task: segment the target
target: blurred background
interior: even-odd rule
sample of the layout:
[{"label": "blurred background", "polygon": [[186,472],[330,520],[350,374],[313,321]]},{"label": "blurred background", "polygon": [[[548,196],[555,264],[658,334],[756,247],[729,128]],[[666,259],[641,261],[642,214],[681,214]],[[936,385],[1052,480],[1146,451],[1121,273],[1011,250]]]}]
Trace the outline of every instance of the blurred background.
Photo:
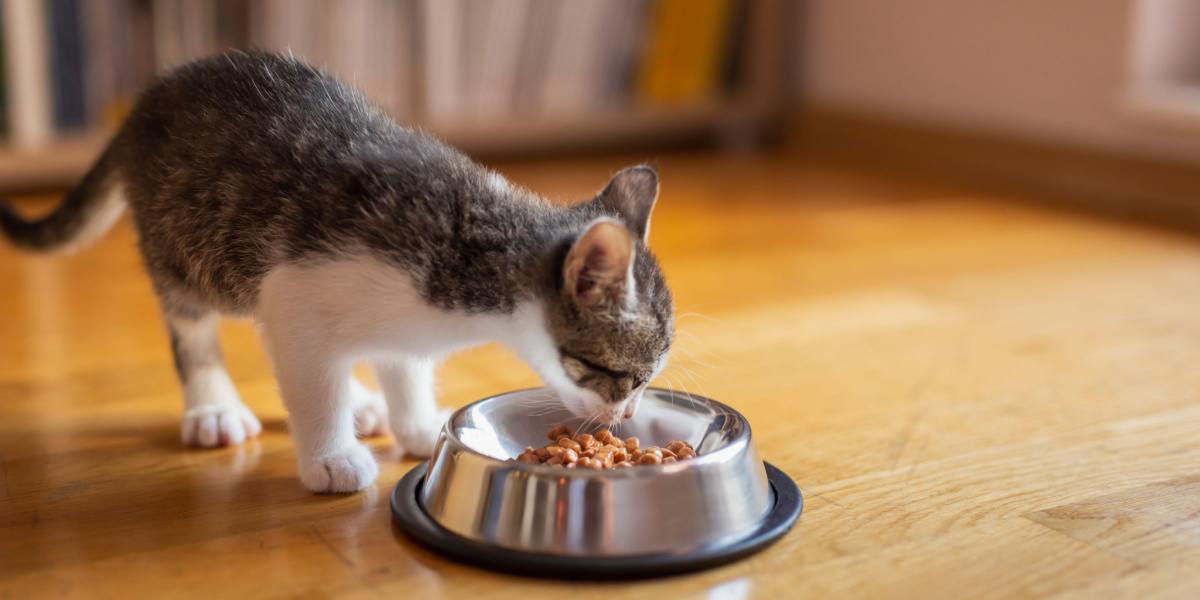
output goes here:
[{"label": "blurred background", "polygon": [[1189,0],[1018,0],[1000,3],[977,0],[911,0],[903,3],[854,0],[3,0],[0,88],[0,191],[61,187],[79,177],[147,81],[175,65],[224,50],[254,48],[290,52],[349,80],[403,123],[427,128],[480,157],[498,157],[704,145],[742,152],[782,143],[815,155],[845,155],[921,165],[949,173],[1090,198],[1085,203],[1131,212],[1192,218],[1190,168],[1200,157],[1200,7]]},{"label": "blurred background", "polygon": [[140,89],[156,75],[187,61],[232,49],[265,49],[290,54],[331,71],[354,85],[402,123],[426,128],[471,152],[490,155],[647,145],[717,133],[734,139],[755,134],[781,110],[788,81],[781,62],[783,35],[793,35],[783,3],[723,0],[295,0],[4,0],[3,46],[7,160],[24,160],[21,167],[4,170],[3,186],[46,183],[79,174],[106,133],[118,125]]}]

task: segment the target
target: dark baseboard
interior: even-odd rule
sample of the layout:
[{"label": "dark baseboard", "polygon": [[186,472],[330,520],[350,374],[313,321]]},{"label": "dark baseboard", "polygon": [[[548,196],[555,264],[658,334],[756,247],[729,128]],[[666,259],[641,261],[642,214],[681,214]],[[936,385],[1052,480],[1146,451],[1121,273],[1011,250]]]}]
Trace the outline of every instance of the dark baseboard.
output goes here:
[{"label": "dark baseboard", "polygon": [[808,108],[796,118],[796,141],[805,153],[934,173],[949,179],[1034,195],[1039,200],[1122,218],[1200,230],[1200,156],[1197,163],[1174,162],[923,123],[917,123],[889,117],[822,108]]}]

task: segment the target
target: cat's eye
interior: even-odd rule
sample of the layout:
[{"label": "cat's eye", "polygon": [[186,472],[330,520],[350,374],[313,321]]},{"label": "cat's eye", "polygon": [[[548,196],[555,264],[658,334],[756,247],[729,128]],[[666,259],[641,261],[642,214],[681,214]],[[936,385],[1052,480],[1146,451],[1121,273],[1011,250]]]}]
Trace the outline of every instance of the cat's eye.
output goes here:
[{"label": "cat's eye", "polygon": [[574,362],[584,367],[589,370],[616,380],[631,378],[631,374],[627,372],[608,368],[587,359],[582,356],[560,349],[560,353],[563,358]]}]

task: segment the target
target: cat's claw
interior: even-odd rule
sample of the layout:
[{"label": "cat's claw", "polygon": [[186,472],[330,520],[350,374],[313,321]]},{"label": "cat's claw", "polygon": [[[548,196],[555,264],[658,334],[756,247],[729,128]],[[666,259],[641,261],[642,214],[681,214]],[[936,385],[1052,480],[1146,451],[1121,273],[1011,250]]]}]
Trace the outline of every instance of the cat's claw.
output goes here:
[{"label": "cat's claw", "polygon": [[203,404],[186,410],[183,416],[181,431],[181,437],[184,445],[207,448],[236,445],[258,436],[262,429],[261,424],[248,407],[240,403]]},{"label": "cat's claw", "polygon": [[378,465],[369,448],[356,442],[347,448],[313,460],[301,460],[300,469],[300,478],[306,488],[317,493],[349,493],[361,490],[372,484],[378,475]]},{"label": "cat's claw", "polygon": [[388,428],[388,413],[386,404],[380,394],[373,394],[372,396],[361,401],[355,405],[353,410],[356,432],[359,437],[372,437],[386,435]]},{"label": "cat's claw", "polygon": [[421,458],[427,458],[431,456],[442,427],[453,413],[452,409],[438,410],[434,417],[421,421],[407,420],[403,422],[392,424],[393,432],[397,442],[407,456]]}]

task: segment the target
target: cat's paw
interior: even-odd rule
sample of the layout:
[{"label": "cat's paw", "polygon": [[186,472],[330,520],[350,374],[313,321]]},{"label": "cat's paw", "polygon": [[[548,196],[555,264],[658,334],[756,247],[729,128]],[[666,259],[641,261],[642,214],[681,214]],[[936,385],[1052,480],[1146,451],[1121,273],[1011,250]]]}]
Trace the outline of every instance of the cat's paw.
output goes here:
[{"label": "cat's paw", "polygon": [[359,437],[372,437],[386,435],[388,428],[388,410],[381,394],[376,393],[356,401],[353,411],[356,432]]},{"label": "cat's paw", "polygon": [[372,484],[378,475],[378,465],[369,448],[358,442],[346,448],[316,459],[310,460],[300,459],[300,478],[306,488],[317,493],[349,493],[361,490]]},{"label": "cat's paw", "polygon": [[247,440],[258,436],[262,429],[261,424],[247,406],[239,403],[204,404],[185,410],[182,421],[181,434],[184,445],[207,448],[240,444]]},{"label": "cat's paw", "polygon": [[406,455],[421,458],[427,458],[431,456],[442,427],[454,411],[451,409],[444,409],[439,411],[431,418],[423,420],[393,420],[392,429],[397,443],[404,451]]}]

